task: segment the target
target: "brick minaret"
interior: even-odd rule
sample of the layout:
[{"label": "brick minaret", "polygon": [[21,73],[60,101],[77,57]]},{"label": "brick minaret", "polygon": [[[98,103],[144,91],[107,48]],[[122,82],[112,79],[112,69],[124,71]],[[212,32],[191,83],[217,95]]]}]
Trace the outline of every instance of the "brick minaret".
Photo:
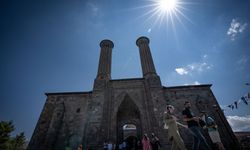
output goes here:
[{"label": "brick minaret", "polygon": [[111,64],[112,54],[112,50],[114,46],[113,42],[110,40],[105,39],[107,40],[102,40],[100,43],[101,50],[100,54],[99,63],[98,69],[97,76],[94,83],[94,91],[98,90],[102,90],[102,89],[106,88],[107,83],[111,78]]},{"label": "brick minaret", "polygon": [[156,71],[155,68],[151,54],[149,46],[149,39],[147,37],[143,37],[143,36],[139,38],[138,38],[136,42],[136,44],[139,48],[141,64],[143,75],[144,77],[150,75],[156,75]]},{"label": "brick minaret", "polygon": [[111,79],[111,63],[112,53],[112,49],[114,46],[113,42],[109,40],[104,40],[100,42],[101,51],[99,61],[98,71],[97,75],[97,79]]}]

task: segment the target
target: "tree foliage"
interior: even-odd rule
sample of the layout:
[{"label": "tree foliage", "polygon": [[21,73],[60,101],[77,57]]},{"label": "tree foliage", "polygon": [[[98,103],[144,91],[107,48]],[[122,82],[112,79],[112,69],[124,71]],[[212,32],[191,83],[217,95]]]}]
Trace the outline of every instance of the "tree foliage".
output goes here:
[{"label": "tree foliage", "polygon": [[15,129],[12,121],[7,122],[5,121],[1,121],[0,124],[0,150],[22,150],[24,149],[25,141],[26,141],[25,139],[24,132],[20,132],[22,133],[16,135],[16,137],[11,137],[11,132],[15,131],[13,130]]}]

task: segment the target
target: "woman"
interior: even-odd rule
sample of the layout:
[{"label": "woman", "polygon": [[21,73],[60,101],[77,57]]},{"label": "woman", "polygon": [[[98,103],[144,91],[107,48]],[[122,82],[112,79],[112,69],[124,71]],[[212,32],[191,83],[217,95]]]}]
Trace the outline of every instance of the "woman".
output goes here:
[{"label": "woman", "polygon": [[150,141],[150,140],[147,135],[148,134],[144,134],[144,135],[142,139],[143,150],[151,150]]},{"label": "woman", "polygon": [[201,119],[205,122],[205,126],[202,128],[206,129],[207,128],[208,133],[213,143],[216,145],[217,149],[221,150],[225,150],[225,149],[221,141],[220,136],[218,130],[218,128],[213,118],[209,116],[208,116],[206,112],[202,112],[202,114]]},{"label": "woman", "polygon": [[[177,121],[176,123],[177,118],[175,117],[173,111],[174,113],[174,107],[171,105],[167,105],[166,110],[164,113],[164,122],[165,124],[168,128],[168,136],[170,141],[172,141],[172,145],[171,150],[186,150],[184,143],[179,133],[177,126]],[[180,124],[179,122],[178,124]]]},{"label": "woman", "polygon": [[152,150],[158,150],[159,145],[161,148],[161,145],[158,137],[153,133],[150,135],[152,136],[151,141]]}]

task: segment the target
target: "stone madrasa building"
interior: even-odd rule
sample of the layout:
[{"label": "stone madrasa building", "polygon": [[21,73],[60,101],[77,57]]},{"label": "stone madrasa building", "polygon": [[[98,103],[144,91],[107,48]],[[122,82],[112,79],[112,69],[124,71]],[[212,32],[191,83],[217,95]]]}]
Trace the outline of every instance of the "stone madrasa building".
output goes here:
[{"label": "stone madrasa building", "polygon": [[[109,40],[103,40],[100,44],[101,50],[97,75],[94,81],[93,91],[85,92],[46,93],[47,98],[27,150],[63,150],[67,148],[76,150],[78,145],[82,144],[85,150],[90,147],[94,150],[98,150],[103,149],[103,145],[104,141],[109,141],[118,144],[125,140],[127,141],[127,147],[135,147],[136,141],[141,139],[142,135],[146,132],[149,136],[153,131],[159,138],[162,145],[161,150],[170,149],[171,143],[168,139],[167,130],[163,128],[163,121],[162,116],[167,104],[175,106],[177,115],[182,116],[181,113],[184,107],[184,102],[187,100],[192,103],[192,109],[197,115],[202,111],[207,111],[210,115],[214,117],[219,127],[219,131],[224,145],[227,149],[238,149],[238,142],[222,111],[221,110],[217,101],[210,88],[212,84],[170,87],[166,87],[161,84],[160,78],[155,69],[154,63],[150,52],[149,41],[148,37],[141,37],[137,39],[136,44],[139,48],[140,57],[143,76],[142,78],[116,79],[111,79],[111,62],[112,50],[114,46],[113,42]],[[192,136],[188,130],[184,128],[179,128],[182,137],[187,147],[191,147],[193,140]]]}]

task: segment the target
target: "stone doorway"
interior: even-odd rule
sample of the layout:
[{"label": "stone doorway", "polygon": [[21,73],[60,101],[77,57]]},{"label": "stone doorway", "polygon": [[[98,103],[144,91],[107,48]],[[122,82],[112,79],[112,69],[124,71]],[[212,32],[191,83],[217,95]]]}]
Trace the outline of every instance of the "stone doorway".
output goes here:
[{"label": "stone doorway", "polygon": [[125,139],[125,140],[127,144],[127,150],[138,150],[138,138],[134,136],[130,136]]},{"label": "stone doorway", "polygon": [[117,112],[117,144],[119,144],[125,141],[127,142],[127,147],[130,146],[131,148],[131,150],[135,148],[134,143],[132,142],[137,142],[140,138],[141,140],[142,132],[141,117],[140,112],[137,106],[131,98],[127,95],[126,95],[124,99],[120,105]]}]

